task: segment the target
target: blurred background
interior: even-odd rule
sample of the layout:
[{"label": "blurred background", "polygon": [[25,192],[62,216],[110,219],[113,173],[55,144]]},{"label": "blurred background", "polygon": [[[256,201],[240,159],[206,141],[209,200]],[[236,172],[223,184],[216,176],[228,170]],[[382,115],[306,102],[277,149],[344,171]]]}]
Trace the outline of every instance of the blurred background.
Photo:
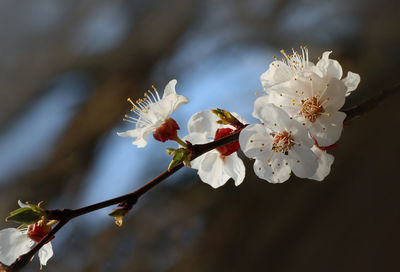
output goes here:
[{"label": "blurred background", "polygon": [[[151,141],[143,150],[131,145],[131,139],[117,137],[116,132],[133,128],[121,119],[129,109],[126,97],[139,98],[154,83],[161,93],[169,79],[178,78],[177,91],[192,100],[172,116],[181,126],[180,136],[185,136],[187,120],[197,111],[219,107],[240,113],[250,122],[255,122],[251,115],[255,93],[262,89],[259,77],[280,50],[307,45],[314,60],[326,50],[333,50],[332,58],[340,60],[346,74],[348,70],[361,74],[361,84],[344,106],[349,107],[400,81],[400,0],[337,0],[333,1],[255,0],[161,0],[13,1],[0,1],[0,218],[5,218],[9,211],[16,209],[18,199],[35,203],[44,200],[47,208],[76,208],[134,190],[166,169],[170,160],[163,150],[176,145]],[[400,122],[399,105],[400,97],[397,93],[369,114],[351,122],[344,130],[338,149],[332,152],[336,159],[331,172],[323,183],[293,178],[277,186],[256,178],[247,159],[247,177],[241,186],[235,187],[232,181],[216,190],[200,181],[194,169],[184,169],[144,196],[126,219],[121,229],[107,215],[113,207],[80,218],[67,225],[53,241],[55,256],[48,262],[47,271],[391,271],[397,270],[400,218],[398,165]],[[38,271],[36,259],[25,271]],[[0,228],[16,226],[1,220]]]}]

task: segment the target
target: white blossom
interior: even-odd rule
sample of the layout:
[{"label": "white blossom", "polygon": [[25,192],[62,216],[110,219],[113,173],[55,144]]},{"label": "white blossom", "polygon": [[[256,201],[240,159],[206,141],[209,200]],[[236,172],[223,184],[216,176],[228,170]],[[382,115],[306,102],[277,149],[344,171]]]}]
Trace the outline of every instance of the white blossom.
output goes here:
[{"label": "white blossom", "polygon": [[329,51],[324,53],[321,59],[316,65],[308,60],[308,50],[303,48],[302,56],[295,51],[291,56],[282,51],[287,61],[274,61],[266,72],[262,74],[261,79],[266,95],[258,98],[255,103],[255,107],[262,107],[267,104],[271,103],[283,109],[293,118],[297,120],[304,126],[308,128],[310,133],[317,141],[320,146],[328,146],[334,144],[340,137],[343,126],[343,121],[346,117],[345,113],[339,111],[345,102],[345,97],[356,88],[360,80],[359,75],[351,72],[350,71],[345,79],[340,80],[343,73],[340,64],[335,60],[329,59]]},{"label": "white blossom", "polygon": [[[10,265],[15,262],[18,257],[26,253],[35,245],[35,241],[30,238],[28,234],[28,228],[17,229],[15,228],[7,228],[0,231],[0,262],[6,265]],[[47,242],[39,251],[38,254],[41,266],[45,266],[48,260],[53,256],[53,252],[51,242]],[[21,208],[30,206],[23,204],[21,201],[17,201]]]},{"label": "white blossom", "polygon": [[[191,162],[191,167],[198,170],[198,173],[202,181],[210,185],[214,188],[222,186],[231,178],[235,181],[235,185],[237,186],[242,183],[245,176],[245,167],[242,161],[238,156],[236,151],[239,147],[238,143],[234,144],[227,145],[226,156],[216,149],[210,151],[197,158]],[[235,128],[229,125],[222,125],[217,123],[218,117],[210,111],[203,111],[195,114],[191,117],[188,123],[188,128],[189,134],[183,139],[187,140],[193,144],[202,144],[213,141],[218,129],[222,129],[227,128],[233,131]],[[237,119],[243,123],[245,123],[242,117],[235,113],[232,113]]]},{"label": "white blossom", "polygon": [[137,138],[132,143],[140,148],[146,146],[150,135],[153,132],[165,122],[173,112],[175,112],[181,105],[190,102],[187,98],[181,95],[176,94],[175,87],[177,83],[177,80],[171,80],[166,86],[162,97],[161,99],[158,92],[154,87],[152,91],[148,91],[143,99],[138,99],[135,104],[131,99],[127,99],[132,105],[131,111],[137,116],[126,115],[124,120],[135,124],[137,128],[124,132],[119,132],[117,136]]},{"label": "white blossom", "polygon": [[253,115],[257,118],[261,120],[262,124],[252,124],[243,129],[239,137],[240,146],[247,157],[255,159],[254,170],[257,176],[272,183],[281,183],[285,181],[289,178],[292,171],[297,176],[301,178],[310,178],[315,174],[318,166],[317,158],[315,154],[311,149],[314,143],[308,134],[307,130],[298,122],[290,118],[286,112],[272,104],[267,104],[262,107],[256,107]]}]

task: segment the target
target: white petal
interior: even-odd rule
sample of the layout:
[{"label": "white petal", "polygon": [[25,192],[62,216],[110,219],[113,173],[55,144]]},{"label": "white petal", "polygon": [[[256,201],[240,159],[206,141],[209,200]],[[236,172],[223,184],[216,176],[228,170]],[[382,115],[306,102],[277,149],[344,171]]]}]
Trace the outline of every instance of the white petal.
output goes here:
[{"label": "white petal", "polygon": [[314,175],[318,166],[317,159],[316,155],[311,151],[311,149],[305,146],[301,146],[295,145],[289,150],[288,159],[290,167],[296,176],[302,178],[306,178],[310,177]]},{"label": "white petal", "polygon": [[224,171],[224,167],[222,159],[220,158],[220,154],[216,152],[209,152],[205,154],[205,157],[201,163],[198,173],[202,181],[210,185],[214,188],[217,188],[225,184],[229,177]]},{"label": "white petal", "polygon": [[314,141],[313,140],[310,136],[307,129],[298,122],[296,122],[297,125],[291,127],[291,131],[295,142],[296,144],[300,144],[310,148],[314,145]]},{"label": "white petal", "polygon": [[260,78],[261,81],[264,88],[268,88],[275,85],[292,79],[294,75],[294,73],[284,62],[280,61],[273,61],[270,65],[267,71],[262,74]]},{"label": "white petal", "polygon": [[188,141],[192,143],[193,144],[202,144],[207,143],[211,141],[207,136],[207,134],[205,133],[192,132],[183,138],[184,141]]},{"label": "white petal", "polygon": [[30,208],[30,206],[26,204],[25,204],[20,200],[18,200],[18,205],[22,208]]},{"label": "white petal", "polygon": [[[211,141],[212,140],[208,139],[205,133],[190,133],[190,134],[184,137],[183,140],[191,142],[193,144],[203,144]],[[204,154],[199,157],[191,161],[191,168],[195,169],[199,169],[200,166],[202,161],[205,157],[205,154]],[[209,152],[213,152],[214,150],[212,151]],[[215,150],[216,153],[217,151]]]},{"label": "white petal", "polygon": [[330,172],[331,166],[334,160],[334,156],[333,156],[325,151],[322,150],[316,146],[313,146],[311,150],[316,154],[318,162],[318,166],[315,174],[308,178],[313,180],[322,181]]},{"label": "white petal", "polygon": [[315,137],[315,138],[320,146],[329,146],[335,143],[340,137],[343,127],[343,122],[346,116],[346,114],[342,112],[335,112],[330,114],[330,116],[325,115],[321,115],[312,125],[309,129],[311,136]]},{"label": "white petal", "polygon": [[32,244],[32,240],[28,238],[27,234],[17,229],[13,228],[8,228],[0,231],[0,262],[6,265],[10,265],[20,256],[28,252]]},{"label": "white petal", "polygon": [[355,90],[360,82],[360,75],[356,73],[354,73],[349,71],[346,77],[342,80],[345,85],[347,88],[346,96],[350,95],[351,92]]},{"label": "white petal", "polygon": [[166,86],[164,90],[163,97],[161,98],[163,98],[171,94],[176,94],[175,85],[176,87],[177,81],[178,80],[174,79],[170,81]]},{"label": "white petal", "polygon": [[267,160],[256,160],[253,167],[256,175],[260,178],[266,180],[271,183],[281,183],[287,180],[290,176],[291,170],[286,161],[286,156],[281,153],[274,153],[271,158],[270,162],[267,162]]},{"label": "white petal", "polygon": [[291,90],[283,91],[272,91],[267,94],[256,99],[254,106],[255,110],[257,107],[258,111],[253,113],[253,116],[259,119],[258,113],[259,109],[263,108],[265,105],[269,104],[273,104],[278,107],[280,107],[284,110],[291,116],[297,115],[300,112],[301,108],[300,104],[296,103],[297,104],[293,105],[292,99],[294,99],[298,102],[300,100],[298,96],[292,94]]},{"label": "white petal", "polygon": [[329,60],[329,55],[333,52],[331,51],[327,51],[325,52],[324,52],[321,59],[316,65],[323,73],[323,74],[329,78],[335,78],[340,80],[343,74],[342,68],[338,61],[330,59]]},{"label": "white petal", "polygon": [[142,134],[140,133],[142,132],[141,129],[131,129],[133,130],[129,130],[124,132],[117,132],[117,135],[121,137],[130,137],[135,138]]},{"label": "white petal", "polygon": [[253,116],[259,119],[264,123],[265,127],[266,127],[274,131],[281,131],[286,130],[292,127],[293,125],[294,120],[291,120],[289,116],[285,111],[278,107],[272,104],[266,104],[261,107],[257,107],[255,106],[253,114]]},{"label": "white petal", "polygon": [[245,167],[243,162],[238,156],[236,152],[224,158],[224,171],[235,181],[235,185],[237,186],[241,184],[244,179],[245,175]]},{"label": "white petal", "polygon": [[149,126],[147,127],[129,130],[125,132],[117,132],[117,135],[121,137],[130,137],[135,138],[137,139],[131,143],[133,144],[140,148],[145,147],[149,138],[151,133],[157,128],[153,126]]},{"label": "white petal", "polygon": [[253,124],[248,126],[241,131],[239,136],[239,140],[240,146],[245,155],[250,158],[262,158],[266,160],[270,155],[272,151],[272,138],[267,132],[264,126],[259,124]]},{"label": "white petal", "polygon": [[214,137],[215,135],[216,130],[220,127],[220,125],[216,123],[219,119],[218,117],[209,110],[205,110],[207,111],[202,111],[195,114],[189,119],[188,124],[188,131],[191,133],[206,133],[207,138],[208,137]]},{"label": "white petal", "polygon": [[320,98],[320,102],[323,106],[325,110],[330,111],[337,111],[344,105],[345,101],[346,87],[342,81],[335,78],[331,78],[328,83],[328,86],[325,86],[326,90],[325,90]]},{"label": "white petal", "polygon": [[169,82],[165,87],[162,99],[156,103],[152,105],[150,112],[151,112],[156,115],[158,119],[162,119],[163,121],[169,118],[170,115],[174,112],[183,104],[189,103],[189,99],[184,96],[176,94],[175,87],[178,81],[174,79]]},{"label": "white petal", "polygon": [[44,266],[46,265],[48,260],[53,256],[53,251],[52,246],[50,242],[48,242],[39,250],[38,255],[40,262],[41,265]]}]

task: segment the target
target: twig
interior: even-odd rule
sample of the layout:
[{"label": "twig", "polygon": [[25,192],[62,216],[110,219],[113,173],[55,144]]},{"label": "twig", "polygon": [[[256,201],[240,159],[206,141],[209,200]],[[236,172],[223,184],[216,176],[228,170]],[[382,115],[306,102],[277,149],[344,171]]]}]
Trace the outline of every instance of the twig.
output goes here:
[{"label": "twig", "polygon": [[[72,219],[88,213],[126,201],[134,205],[141,196],[179,170],[184,166],[182,162],[176,166],[164,172],[135,191],[118,197],[101,202],[77,209],[49,210],[46,211],[49,220],[58,220],[59,222],[45,237],[28,252],[20,256],[14,263],[9,266],[5,266],[3,269],[8,272],[14,272],[18,271],[28,264],[32,257],[38,252],[41,247],[51,240],[52,237],[66,224]],[[246,126],[241,127],[243,128],[237,130],[230,135],[212,142],[204,144],[192,145],[191,148],[192,153],[191,160],[192,160],[211,150],[229,143],[238,140],[240,131]]]},{"label": "twig", "polygon": [[385,89],[381,91],[376,95],[370,98],[365,100],[361,103],[348,109],[342,110],[347,114],[346,118],[344,122],[350,121],[359,117],[363,115],[377,107],[383,100],[400,91],[400,83],[390,88]]}]

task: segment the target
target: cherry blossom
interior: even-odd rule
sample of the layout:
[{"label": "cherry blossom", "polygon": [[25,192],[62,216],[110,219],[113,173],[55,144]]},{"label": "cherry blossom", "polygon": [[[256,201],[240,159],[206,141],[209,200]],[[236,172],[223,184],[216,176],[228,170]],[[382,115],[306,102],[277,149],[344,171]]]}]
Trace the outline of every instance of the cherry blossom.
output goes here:
[{"label": "cherry blossom", "polygon": [[262,107],[256,107],[253,116],[261,120],[262,124],[252,124],[243,129],[239,137],[240,146],[247,157],[255,159],[254,170],[257,176],[272,183],[281,183],[285,181],[289,178],[292,171],[297,176],[301,178],[309,178],[315,175],[318,166],[317,157],[311,149],[314,143],[308,134],[307,130],[298,122],[290,118],[286,112],[272,104],[267,104]]},{"label": "cherry blossom", "polygon": [[[10,265],[20,256],[26,253],[38,242],[45,236],[50,232],[51,228],[48,224],[48,220],[41,220],[36,223],[30,225],[26,228],[19,229],[15,228],[7,228],[0,231],[0,262],[6,265]],[[38,254],[41,266],[45,266],[47,262],[53,255],[52,245],[49,241],[39,250]],[[18,201],[19,205],[22,207],[30,207]]]},{"label": "cherry blossom", "polygon": [[[206,153],[192,161],[191,166],[193,169],[197,169],[201,180],[215,188],[222,186],[231,178],[235,181],[235,185],[237,186],[241,184],[245,176],[245,167],[241,159],[238,157],[237,152],[239,148],[239,142],[233,142]],[[191,117],[188,123],[188,129],[189,133],[184,139],[194,144],[203,144],[229,135],[235,128],[229,125],[222,125],[217,123],[218,117],[210,111],[203,111],[195,114]],[[243,123],[246,123],[238,114],[232,113],[233,115]]]},{"label": "cherry blossom", "polygon": [[307,127],[312,137],[314,137],[320,146],[328,146],[334,144],[340,137],[343,126],[343,121],[346,117],[345,113],[339,111],[345,102],[345,97],[356,88],[360,80],[359,74],[349,72],[345,79],[340,80],[343,73],[340,64],[335,60],[329,59],[329,51],[324,53],[320,61],[315,65],[308,60],[308,51],[302,48],[303,52],[300,56],[296,51],[291,56],[282,51],[286,58],[285,62],[276,60],[271,64],[269,69],[261,76],[261,80],[265,89],[266,95],[258,98],[255,103],[255,107],[262,107],[267,104],[271,103],[283,109],[293,118],[299,121],[303,126]]},{"label": "cherry blossom", "polygon": [[117,136],[137,138],[133,143],[133,144],[139,147],[145,147],[152,131],[155,139],[164,142],[167,140],[174,140],[176,136],[176,130],[180,128],[175,121],[169,116],[174,112],[183,104],[190,102],[186,97],[176,94],[175,87],[177,83],[177,80],[171,80],[166,86],[162,97],[161,99],[158,92],[153,86],[153,90],[146,93],[144,98],[137,100],[135,104],[131,99],[127,99],[132,105],[131,111],[136,115],[134,116],[126,115],[124,120],[136,124],[136,128],[125,132],[119,132]]}]

